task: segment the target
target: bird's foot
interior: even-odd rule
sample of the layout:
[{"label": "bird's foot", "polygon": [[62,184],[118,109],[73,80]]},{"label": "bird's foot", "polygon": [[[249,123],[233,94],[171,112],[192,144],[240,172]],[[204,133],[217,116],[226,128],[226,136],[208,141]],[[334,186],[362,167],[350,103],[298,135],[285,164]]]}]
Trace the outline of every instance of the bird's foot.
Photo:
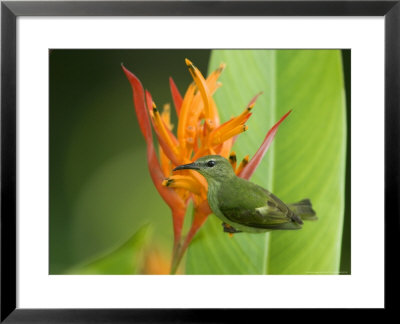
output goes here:
[{"label": "bird's foot", "polygon": [[223,231],[229,234],[230,237],[232,237],[234,233],[239,233],[243,231],[236,230],[233,226],[232,226],[228,224],[223,222],[222,224],[223,228]]}]

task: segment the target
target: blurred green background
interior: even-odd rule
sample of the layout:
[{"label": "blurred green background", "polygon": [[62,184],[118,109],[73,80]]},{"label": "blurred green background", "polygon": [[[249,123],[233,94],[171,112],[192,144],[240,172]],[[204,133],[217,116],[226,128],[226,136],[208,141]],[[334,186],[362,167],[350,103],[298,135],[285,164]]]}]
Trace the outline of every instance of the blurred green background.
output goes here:
[{"label": "blurred green background", "polygon": [[[146,248],[154,252],[168,263],[172,247],[172,221],[169,209],[159,196],[152,183],[147,168],[145,143],[139,129],[133,106],[131,88],[120,66],[121,62],[140,79],[144,87],[148,89],[159,106],[171,101],[168,79],[171,75],[183,95],[191,79],[184,62],[186,57],[191,59],[202,72],[206,75],[210,54],[210,50],[50,50],[50,64],[50,247],[49,274],[60,274],[97,258],[120,246],[146,225]],[[341,271],[350,274],[350,145],[348,145],[345,224],[343,235]],[[348,128],[350,124],[350,51],[342,51],[346,90]],[[177,124],[174,112],[171,122]]]}]

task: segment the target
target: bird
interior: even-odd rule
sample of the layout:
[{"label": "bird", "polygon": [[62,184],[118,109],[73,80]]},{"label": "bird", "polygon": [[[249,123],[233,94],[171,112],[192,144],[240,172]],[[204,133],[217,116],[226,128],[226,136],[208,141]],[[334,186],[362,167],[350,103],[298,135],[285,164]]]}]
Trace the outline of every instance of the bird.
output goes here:
[{"label": "bird", "polygon": [[243,232],[252,233],[260,233],[278,230],[294,230],[301,229],[303,224],[303,220],[317,220],[316,214],[312,207],[310,199],[304,199],[296,203],[286,204],[271,192],[258,185],[237,176],[234,171],[229,161],[220,155],[208,155],[202,157],[191,163],[178,166],[172,171],[187,170],[193,170],[199,173],[207,180],[208,186],[207,198],[210,208],[215,215],[222,220],[223,231],[231,234]]}]

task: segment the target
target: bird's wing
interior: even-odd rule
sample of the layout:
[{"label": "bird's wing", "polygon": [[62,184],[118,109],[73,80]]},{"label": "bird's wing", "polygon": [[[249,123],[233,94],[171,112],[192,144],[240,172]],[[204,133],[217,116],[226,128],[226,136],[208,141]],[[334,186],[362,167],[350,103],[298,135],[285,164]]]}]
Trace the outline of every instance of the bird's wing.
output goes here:
[{"label": "bird's wing", "polygon": [[[240,182],[231,183],[227,183],[226,187],[219,191],[220,193],[218,197],[219,205],[220,210],[228,220],[247,226],[262,228],[279,228],[282,224],[291,223],[293,212],[277,197],[263,188],[245,180],[240,179]],[[231,197],[237,197],[234,199]]]}]

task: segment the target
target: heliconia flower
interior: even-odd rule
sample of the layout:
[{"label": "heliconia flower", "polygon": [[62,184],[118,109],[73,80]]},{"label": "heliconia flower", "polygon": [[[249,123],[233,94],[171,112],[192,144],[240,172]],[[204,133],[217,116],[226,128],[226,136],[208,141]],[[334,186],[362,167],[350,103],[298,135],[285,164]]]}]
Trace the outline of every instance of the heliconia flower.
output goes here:
[{"label": "heliconia flower", "polygon": [[[169,81],[172,97],[178,119],[176,136],[173,132],[173,126],[170,121],[170,108],[169,104],[164,105],[163,110],[159,110],[148,90],[144,91],[142,84],[137,77],[123,66],[122,67],[132,87],[134,105],[140,128],[147,145],[147,158],[150,175],[155,186],[160,195],[170,208],[172,213],[174,236],[173,254],[171,268],[171,273],[175,273],[184,254],[192,239],[208,217],[212,213],[207,200],[207,181],[198,173],[191,170],[181,170],[172,174],[172,169],[180,165],[190,163],[203,156],[213,154],[217,154],[229,159],[233,168],[238,176],[246,179],[250,178],[268,149],[282,121],[289,115],[291,111],[287,112],[268,132],[260,147],[251,159],[247,155],[238,165],[235,152],[231,151],[234,140],[241,133],[247,130],[246,122],[250,117],[259,94],[254,97],[244,109],[242,113],[221,124],[219,118],[218,110],[212,96],[221,85],[217,80],[226,66],[222,64],[205,79],[199,70],[186,58],[185,62],[194,81],[188,88],[183,98],[171,77]],[[182,232],[184,217],[190,200],[193,200],[194,212],[193,219],[190,229],[183,239]],[[152,127],[158,141],[158,157],[157,157],[153,142]]]}]

